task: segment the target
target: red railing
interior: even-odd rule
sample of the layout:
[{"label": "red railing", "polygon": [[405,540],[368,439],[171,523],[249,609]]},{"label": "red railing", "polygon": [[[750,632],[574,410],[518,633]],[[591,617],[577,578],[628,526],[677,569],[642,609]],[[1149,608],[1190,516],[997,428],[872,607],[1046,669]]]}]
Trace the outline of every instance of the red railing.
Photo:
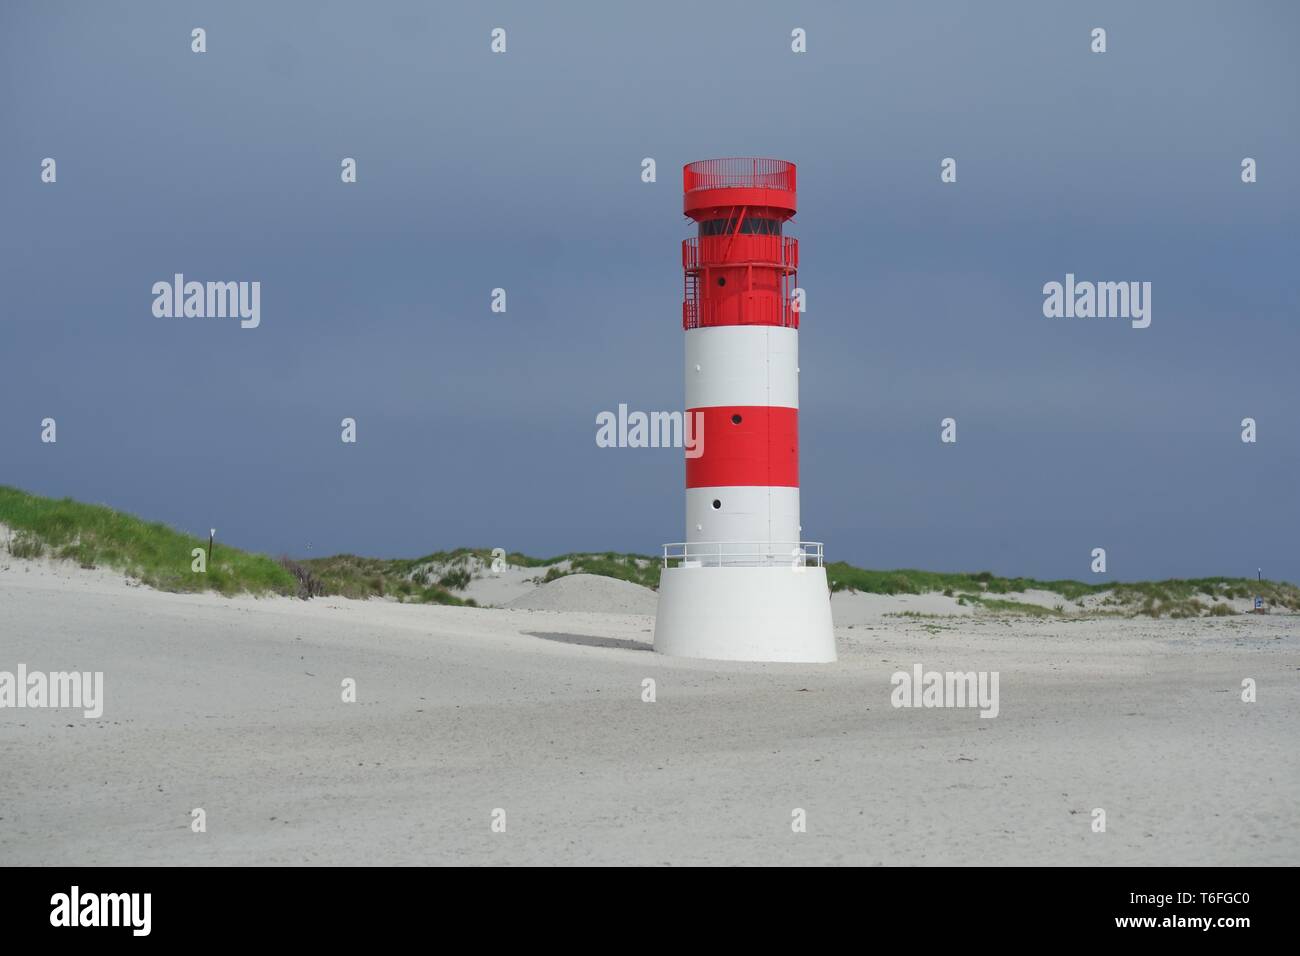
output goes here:
[{"label": "red railing", "polygon": [[796,169],[794,164],[783,160],[756,158],[725,158],[699,161],[687,165],[684,169],[684,191],[688,193],[695,190],[725,188],[759,188],[785,190],[793,193],[796,189]]},{"label": "red railing", "polygon": [[688,271],[698,270],[706,265],[753,265],[773,267],[791,271],[797,269],[799,260],[798,239],[791,237],[740,234],[733,237],[726,235],[688,238],[682,242],[682,267]]}]

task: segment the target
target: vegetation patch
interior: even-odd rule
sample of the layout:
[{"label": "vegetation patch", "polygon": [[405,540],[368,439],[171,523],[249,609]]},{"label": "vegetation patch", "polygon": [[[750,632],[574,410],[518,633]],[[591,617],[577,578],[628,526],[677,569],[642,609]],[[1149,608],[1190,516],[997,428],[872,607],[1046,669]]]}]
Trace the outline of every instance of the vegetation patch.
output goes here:
[{"label": "vegetation patch", "polygon": [[606,552],[597,554],[587,554],[573,553],[553,559],[556,565],[567,561],[567,569],[552,565],[541,580],[544,584],[566,575],[580,573],[601,575],[641,585],[653,589],[657,589],[662,568],[660,559],[629,553]]},{"label": "vegetation patch", "polygon": [[[0,522],[11,530],[6,547],[13,558],[56,558],[76,562],[83,567],[112,567],[160,590],[289,595],[307,598],[331,594],[354,598],[384,597],[402,602],[471,605],[476,602],[461,595],[476,577],[488,574],[500,550],[463,548],[407,559],[384,559],[345,554],[309,559],[273,558],[217,543],[205,574],[192,571],[193,549],[208,549],[206,540],[102,506],[40,497],[0,485]],[[870,570],[835,561],[826,566],[832,591],[856,591],[887,595],[941,593],[961,604],[999,613],[1044,617],[1066,617],[1066,601],[1078,607],[1076,614],[1185,618],[1235,615],[1231,602],[1261,596],[1268,608],[1300,612],[1300,588],[1286,582],[1220,577],[1143,582],[1086,584],[1078,581],[999,576],[987,571],[954,573],[913,570]],[[538,569],[541,584],[577,573],[600,575],[658,589],[661,559],[645,555],[613,552],[576,552],[543,559],[514,552],[503,555],[506,565]],[[1005,596],[1028,591],[1050,592],[1062,598],[1051,608]],[[1087,610],[1083,599],[1103,596]],[[906,610],[898,616],[923,616]]]},{"label": "vegetation patch", "polygon": [[194,548],[207,549],[207,540],[103,506],[31,495],[14,488],[0,485],[0,521],[14,531],[9,550],[17,557],[38,557],[43,554],[79,563],[83,568],[102,567],[115,569],[160,590],[183,592],[214,590],[229,596],[238,593],[295,595],[299,585],[291,573],[270,557],[218,544],[204,574],[192,571]]}]

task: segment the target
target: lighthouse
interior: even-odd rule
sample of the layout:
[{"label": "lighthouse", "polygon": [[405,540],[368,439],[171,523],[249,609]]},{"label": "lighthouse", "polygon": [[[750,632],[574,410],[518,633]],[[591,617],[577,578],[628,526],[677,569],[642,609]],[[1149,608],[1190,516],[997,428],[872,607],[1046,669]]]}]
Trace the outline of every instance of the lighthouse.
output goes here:
[{"label": "lighthouse", "polygon": [[801,540],[798,458],[799,369],[798,344],[801,304],[796,298],[799,246],[785,231],[796,210],[796,169],[793,163],[774,159],[733,158],[698,161],[684,166],[684,212],[696,224],[696,234],[681,244],[685,283],[682,319],[685,341],[685,410],[696,428],[695,447],[685,459],[685,541],[664,545],[654,643],[656,652],[683,657],[756,661],[832,662],[836,655],[822,544]]}]

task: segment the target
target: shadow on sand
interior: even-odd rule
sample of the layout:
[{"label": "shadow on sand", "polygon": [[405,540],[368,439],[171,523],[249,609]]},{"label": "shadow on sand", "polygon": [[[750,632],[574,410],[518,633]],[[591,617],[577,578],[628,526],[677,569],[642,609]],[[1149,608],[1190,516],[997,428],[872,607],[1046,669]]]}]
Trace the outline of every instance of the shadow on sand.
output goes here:
[{"label": "shadow on sand", "polygon": [[652,651],[652,645],[639,641],[555,632],[524,632],[528,635],[551,641],[587,646],[623,649],[643,651]]}]

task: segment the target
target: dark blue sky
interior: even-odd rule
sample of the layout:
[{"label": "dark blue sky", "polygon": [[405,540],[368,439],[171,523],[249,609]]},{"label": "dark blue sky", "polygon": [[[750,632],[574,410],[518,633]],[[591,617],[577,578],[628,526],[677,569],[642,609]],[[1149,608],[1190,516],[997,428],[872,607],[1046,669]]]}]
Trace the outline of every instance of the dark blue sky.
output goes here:
[{"label": "dark blue sky", "polygon": [[[1300,453],[1297,302],[1298,9],[1293,3],[816,3],[396,3],[4,3],[0,18],[0,483],[112,505],[250,548],[303,555],[343,550],[396,557],[466,544],[547,554],[576,549],[654,550],[684,536],[680,451],[597,448],[594,416],[621,403],[644,410],[681,408],[681,164],[718,155],[778,156],[799,164],[801,281],[810,298],[801,333],[803,533],[853,563],[1087,578],[1090,549],[1105,546],[1115,578],[1255,573],[1300,581]],[[1154,321],[1143,331],[1117,320],[1044,318],[1041,287],[1070,271],[1081,279],[1151,281]],[[178,271],[198,280],[260,280],[262,324],[154,318],[150,286]],[[939,444],[939,419],[958,419],[958,444]],[[342,156],[359,160],[358,184],[338,181]],[[508,53],[489,53],[489,30],[507,28]],[[939,183],[939,160],[957,158],[958,183]],[[342,417],[358,419],[358,444],[339,442]],[[43,417],[57,418],[58,445],[38,441]],[[790,53],[791,28],[807,29],[809,53]],[[1108,53],[1088,51],[1094,26],[1108,29]],[[1240,183],[1244,156],[1259,161],[1259,183]],[[1258,444],[1239,441],[1244,416],[1259,421]],[[192,27],[207,29],[208,53],[189,52]],[[495,286],[509,290],[506,315],[487,308]],[[644,156],[658,160],[659,182],[639,181]],[[58,160],[57,185],[38,179],[45,156]]]}]

